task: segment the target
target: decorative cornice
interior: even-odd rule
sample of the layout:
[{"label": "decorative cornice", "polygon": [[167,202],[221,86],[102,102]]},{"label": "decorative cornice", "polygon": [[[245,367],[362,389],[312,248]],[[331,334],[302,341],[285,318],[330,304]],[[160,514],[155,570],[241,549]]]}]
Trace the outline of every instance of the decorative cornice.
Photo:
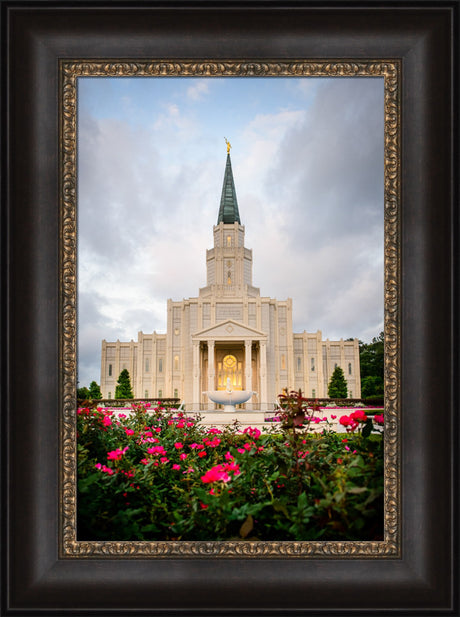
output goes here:
[{"label": "decorative cornice", "polygon": [[[109,558],[125,557],[178,558],[216,557],[235,558],[395,558],[401,554],[400,451],[400,230],[401,159],[400,130],[401,117],[400,98],[400,62],[392,60],[349,61],[270,60],[262,61],[189,61],[167,60],[148,61],[98,60],[61,60],[60,65],[60,305],[61,322],[60,337],[61,392],[62,410],[60,420],[61,458],[59,506],[61,522],[60,557]],[[384,176],[385,278],[384,293],[385,315],[385,444],[384,541],[378,542],[268,542],[263,541],[213,542],[130,542],[118,541],[96,542],[78,541],[76,526],[76,376],[77,312],[76,250],[77,244],[76,215],[77,206],[76,185],[77,136],[76,132],[77,78],[85,76],[185,76],[216,77],[230,76],[249,77],[269,76],[300,77],[384,77],[385,163]]]}]

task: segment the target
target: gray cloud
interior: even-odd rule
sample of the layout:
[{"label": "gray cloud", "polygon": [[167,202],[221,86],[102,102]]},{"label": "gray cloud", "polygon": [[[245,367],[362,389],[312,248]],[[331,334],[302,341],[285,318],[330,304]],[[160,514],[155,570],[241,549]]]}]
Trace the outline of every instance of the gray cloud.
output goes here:
[{"label": "gray cloud", "polygon": [[[383,86],[373,80],[339,78],[325,81],[308,89],[309,107],[304,110],[286,110],[255,116],[250,125],[240,127],[240,149],[231,153],[242,222],[246,228],[246,246],[254,250],[254,285],[260,286],[262,295],[293,299],[294,330],[321,331],[328,338],[356,336],[367,341],[383,327]],[[217,137],[208,135],[193,116],[187,116],[178,105],[171,105],[148,126],[141,127],[111,118],[94,119],[88,111],[79,120],[78,200],[79,228],[79,363],[82,386],[99,377],[101,340],[136,340],[138,329],[147,332],[166,330],[166,298],[180,299],[198,294],[198,288],[206,284],[205,249],[212,246],[212,227],[216,222],[226,155],[213,151]],[[209,96],[204,86],[190,92],[191,97]],[[218,136],[219,147],[223,147],[223,136]]]}]

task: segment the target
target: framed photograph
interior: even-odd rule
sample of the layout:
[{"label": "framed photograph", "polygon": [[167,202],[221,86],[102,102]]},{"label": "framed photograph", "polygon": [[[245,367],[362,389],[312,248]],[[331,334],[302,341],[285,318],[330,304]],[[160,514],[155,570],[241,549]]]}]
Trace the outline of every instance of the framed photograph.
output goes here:
[{"label": "framed photograph", "polygon": [[[335,550],[327,541],[348,541],[347,554],[397,554],[394,511],[384,528],[384,502],[398,502],[398,485],[388,482],[384,496],[384,464],[391,478],[399,467],[396,448],[387,447],[384,462],[383,429],[383,352],[384,304],[388,346],[397,349],[394,286],[399,250],[396,240],[399,207],[399,67],[395,63],[267,63],[247,75],[247,64],[225,60],[225,63],[117,64],[123,76],[112,76],[107,64],[63,62],[62,143],[67,145],[61,155],[68,184],[76,184],[78,198],[63,190],[63,207],[70,213],[64,220],[77,220],[78,243],[73,226],[62,229],[64,243],[78,247],[77,290],[66,290],[65,306],[78,306],[78,387],[91,384],[98,398],[85,404],[90,390],[77,389],[74,375],[62,385],[69,386],[68,401],[76,390],[81,393],[74,456],[78,460],[77,528],[73,540],[144,540],[143,550],[185,553],[184,540],[244,540],[235,546],[215,545],[216,556],[249,549],[254,556],[268,554],[263,540],[283,540],[277,548],[272,542],[268,552],[286,551],[289,541],[311,540],[296,552],[310,555]],[[386,406],[388,442],[397,443],[397,354],[387,363]],[[290,403],[309,405],[301,427],[280,421],[278,397],[285,390],[297,393]],[[380,350],[380,375],[360,382],[360,339]],[[63,549],[79,553],[102,549],[65,541]],[[339,380],[336,401],[327,398],[334,370]],[[72,403],[69,412],[69,442],[75,434],[75,415]],[[123,399],[117,383],[123,374],[131,401]],[[234,134],[232,142],[217,133],[224,125]],[[375,396],[363,410],[360,391]],[[384,266],[384,228],[388,247],[394,247]],[[289,445],[279,449],[277,443],[283,434]],[[266,290],[277,290],[278,298],[269,297]],[[146,549],[146,541],[164,542]],[[292,462],[285,460],[286,451],[294,453]],[[65,324],[76,321],[73,310]],[[302,512],[300,521],[288,511]],[[321,448],[317,436],[325,430]]]},{"label": "framed photograph", "polygon": [[[393,610],[455,614],[457,570],[453,566],[457,500],[453,492],[455,469],[458,310],[455,283],[458,217],[454,205],[458,179],[454,170],[455,100],[458,72],[452,26],[458,5],[386,8],[375,2],[360,7],[253,4],[85,6],[57,2],[45,7],[26,7],[15,1],[1,3],[8,36],[3,49],[6,89],[4,110],[5,244],[5,373],[4,455],[7,468],[5,534],[5,615],[31,612],[151,614],[275,614]],[[383,537],[306,541],[303,536],[275,540],[250,538],[254,519],[247,517],[238,538],[219,542],[211,533],[192,540],[166,536],[162,539],[142,539],[78,537],[76,388],[84,367],[84,333],[76,314],[89,315],[99,297],[87,271],[101,284],[104,274],[97,259],[110,260],[115,237],[103,208],[107,190],[114,190],[107,202],[114,207],[137,188],[119,182],[118,164],[148,177],[148,161],[134,162],[129,150],[148,149],[147,122],[136,109],[138,127],[128,136],[114,113],[118,100],[128,109],[134,102],[116,90],[122,85],[163,84],[155,93],[143,92],[161,106],[161,89],[177,83],[177,96],[195,99],[195,114],[213,115],[203,100],[211,84],[223,84],[222,96],[234,101],[241,81],[241,109],[230,120],[242,126],[251,101],[246,92],[248,84],[266,85],[266,100],[282,97],[281,83],[292,89],[319,80],[355,86],[362,112],[372,99],[364,84],[376,84],[375,105],[381,105],[382,217],[380,253],[383,282],[385,347],[385,432]],[[265,342],[255,314],[240,337],[246,344],[238,350],[229,329],[241,328],[234,303],[220,319],[228,334],[214,332],[201,305],[201,329],[192,336],[191,367],[184,365],[185,348],[177,352],[177,373],[190,371],[190,384],[174,381],[174,353],[169,380],[162,383],[157,359],[148,354],[137,358],[136,391],[144,398],[166,395],[207,406],[201,392],[206,384],[224,393],[224,366],[229,344],[242,374],[231,373],[235,390],[257,383],[256,406],[264,407],[271,395]],[[198,140],[206,138],[203,128],[164,103],[162,121],[157,107],[154,151],[162,150],[180,180],[186,177],[174,140],[182,135],[182,149],[194,158],[189,177],[195,177],[198,156],[188,135],[195,128]],[[247,267],[240,272],[227,255],[224,280],[219,281],[208,251],[208,278],[199,295],[210,298],[220,283],[228,297],[240,279],[255,297]],[[365,135],[377,129],[363,112],[349,137],[348,159],[362,162],[361,182],[372,181]],[[286,101],[283,138],[302,139],[301,121]],[[113,362],[102,344],[101,379],[122,369],[121,354]],[[100,168],[100,130],[105,125],[117,136]],[[231,175],[231,135],[219,135],[228,179]],[[234,197],[231,221],[218,218],[218,224],[242,228]],[[137,233],[134,205],[126,233],[127,248]],[[181,120],[181,132],[168,139],[160,127]],[[184,323],[175,323],[173,302],[168,332],[179,339]],[[171,204],[168,216],[158,213],[157,230],[167,220],[177,225]],[[168,262],[176,271],[177,292],[181,297],[181,263]],[[337,139],[346,121],[327,124]],[[101,381],[104,398],[113,399],[112,385]],[[276,132],[276,123],[267,116],[264,130]],[[350,174],[344,173],[340,187],[345,197]],[[301,146],[295,160],[284,160],[290,171],[299,162]],[[260,150],[258,161],[270,152],[266,142]],[[178,202],[166,180],[161,188]],[[354,203],[351,197],[346,208],[352,220]],[[302,199],[291,190],[291,202],[300,204]],[[84,292],[92,301],[84,310]],[[138,234],[148,246],[148,232]],[[145,337],[140,331],[135,353]],[[85,198],[88,185],[96,192]],[[284,362],[295,364],[286,351]],[[116,219],[122,225],[126,209]],[[304,255],[300,248],[288,257]],[[147,245],[146,256],[156,256]],[[352,156],[361,147],[361,159]]]}]

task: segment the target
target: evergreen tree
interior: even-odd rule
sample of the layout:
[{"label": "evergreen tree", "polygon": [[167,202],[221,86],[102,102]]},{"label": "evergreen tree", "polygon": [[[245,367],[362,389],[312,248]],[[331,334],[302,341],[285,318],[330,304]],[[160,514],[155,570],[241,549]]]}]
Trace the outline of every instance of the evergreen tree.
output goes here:
[{"label": "evergreen tree", "polygon": [[123,369],[120,374],[118,379],[116,388],[115,393],[115,399],[133,399],[134,397],[131,387],[129,371],[127,369]]},{"label": "evergreen tree", "polygon": [[93,380],[90,384],[89,389],[89,397],[91,400],[95,400],[102,399],[102,394],[99,385],[94,381]]},{"label": "evergreen tree", "polygon": [[332,374],[328,387],[328,396],[331,398],[346,398],[348,390],[347,387],[347,383],[342,368],[337,365]]}]

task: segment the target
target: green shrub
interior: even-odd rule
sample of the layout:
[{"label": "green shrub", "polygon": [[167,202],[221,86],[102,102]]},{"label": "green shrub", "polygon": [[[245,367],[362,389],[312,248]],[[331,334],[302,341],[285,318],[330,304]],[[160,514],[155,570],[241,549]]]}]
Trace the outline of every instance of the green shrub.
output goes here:
[{"label": "green shrub", "polygon": [[220,540],[239,539],[264,540],[378,540],[383,538],[383,441],[381,433],[365,437],[358,431],[339,434],[326,429],[320,434],[309,434],[303,427],[291,426],[276,435],[250,427],[242,433],[235,424],[222,431],[206,428],[176,412],[176,416],[159,408],[151,410],[138,406],[129,417],[117,416],[105,409],[79,409],[77,418],[78,440],[78,515],[77,536],[79,540]]}]

